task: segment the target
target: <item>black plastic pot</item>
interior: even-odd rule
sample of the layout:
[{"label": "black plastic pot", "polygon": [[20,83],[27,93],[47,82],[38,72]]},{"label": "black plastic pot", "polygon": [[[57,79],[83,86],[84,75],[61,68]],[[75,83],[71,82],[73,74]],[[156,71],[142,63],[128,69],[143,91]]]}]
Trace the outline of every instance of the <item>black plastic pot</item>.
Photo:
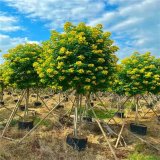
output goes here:
[{"label": "black plastic pot", "polygon": [[117,111],[116,116],[120,118],[126,118],[124,116],[124,112],[118,112]]},{"label": "black plastic pot", "polygon": [[36,98],[38,96],[34,94],[33,94],[30,96]]},{"label": "black plastic pot", "polygon": [[4,105],[4,101],[0,101],[0,105]]},{"label": "black plastic pot", "polygon": [[32,124],[34,124],[33,120],[31,120],[25,121],[22,120],[18,121],[18,129],[32,129],[34,125]]},{"label": "black plastic pot", "polygon": [[6,94],[10,95],[13,93],[9,92]]},{"label": "black plastic pot", "polygon": [[20,105],[19,108],[22,112],[23,111],[25,110],[25,105]]},{"label": "black plastic pot", "polygon": [[75,149],[79,151],[81,151],[85,150],[85,149],[87,146],[87,138],[78,138],[77,136],[77,138],[72,135],[74,134],[69,134],[68,136],[67,134],[66,142],[67,144],[73,147],[73,149]]},{"label": "black plastic pot", "polygon": [[54,94],[51,94],[48,96],[53,97]]},{"label": "black plastic pot", "polygon": [[47,95],[42,98],[47,99],[50,97]]},{"label": "black plastic pot", "polygon": [[59,104],[56,108],[56,109],[60,109],[64,108],[64,105],[63,104]]},{"label": "black plastic pot", "polygon": [[157,117],[158,121],[159,123],[160,121],[160,116]]},{"label": "black plastic pot", "polygon": [[148,104],[146,107],[151,109],[152,107],[153,109],[153,104]]},{"label": "black plastic pot", "polygon": [[34,103],[35,104],[33,105],[37,107],[42,105],[42,103],[38,101]]},{"label": "black plastic pot", "polygon": [[20,100],[17,99],[15,99],[14,102],[16,103]]},{"label": "black plastic pot", "polygon": [[147,133],[147,126],[146,126],[142,124],[138,124],[132,123],[131,122],[130,127],[131,132],[133,132],[140,135],[146,135]]},{"label": "black plastic pot", "polygon": [[93,107],[94,106],[94,102],[92,102],[89,104]]},{"label": "black plastic pot", "polygon": [[83,117],[83,121],[88,122],[92,122],[92,117]]}]

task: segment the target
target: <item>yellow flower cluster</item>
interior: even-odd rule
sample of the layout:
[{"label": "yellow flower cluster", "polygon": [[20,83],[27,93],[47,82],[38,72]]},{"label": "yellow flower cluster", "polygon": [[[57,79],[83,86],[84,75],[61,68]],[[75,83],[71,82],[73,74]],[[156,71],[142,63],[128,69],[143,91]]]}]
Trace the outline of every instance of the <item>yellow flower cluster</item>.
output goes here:
[{"label": "yellow flower cluster", "polygon": [[86,77],[85,82],[90,82],[91,81],[88,77],[87,79]]},{"label": "yellow flower cluster", "polygon": [[95,42],[100,43],[104,42],[103,41],[103,39],[99,39]]},{"label": "yellow flower cluster", "polygon": [[78,66],[82,66],[84,64],[80,61],[77,61],[76,64]]},{"label": "yellow flower cluster", "polygon": [[68,71],[71,73],[75,72],[74,71],[74,68],[70,68]]},{"label": "yellow flower cluster", "polygon": [[78,73],[83,74],[84,72],[84,70],[83,69],[79,69],[78,72]]},{"label": "yellow flower cluster", "polygon": [[102,71],[102,74],[107,75],[108,73],[108,71],[104,71],[106,70]]},{"label": "yellow flower cluster", "polygon": [[98,58],[98,62],[100,63],[104,63],[105,61],[105,59],[103,58]]},{"label": "yellow flower cluster", "polygon": [[94,64],[88,64],[88,67],[94,67]]},{"label": "yellow flower cluster", "polygon": [[61,69],[64,65],[64,62],[58,62],[58,64],[57,69]]},{"label": "yellow flower cluster", "polygon": [[84,88],[86,90],[90,90],[91,86],[89,85],[85,85]]},{"label": "yellow flower cluster", "polygon": [[82,55],[81,55],[77,57],[79,58],[77,59],[83,60],[86,58]]},{"label": "yellow flower cluster", "polygon": [[66,50],[66,48],[65,47],[61,47],[60,50],[60,54],[63,54]]},{"label": "yellow flower cluster", "polygon": [[146,78],[150,78],[152,76],[152,72],[147,72],[145,75]]},{"label": "yellow flower cluster", "polygon": [[59,76],[59,80],[61,81],[65,79],[65,77],[63,76]]}]

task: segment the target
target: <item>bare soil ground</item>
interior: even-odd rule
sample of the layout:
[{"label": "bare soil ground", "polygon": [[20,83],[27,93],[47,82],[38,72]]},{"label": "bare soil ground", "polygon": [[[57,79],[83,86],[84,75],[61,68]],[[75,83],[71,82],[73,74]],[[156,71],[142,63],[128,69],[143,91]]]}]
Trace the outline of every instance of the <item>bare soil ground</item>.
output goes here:
[{"label": "bare soil ground", "polygon": [[[110,160],[114,159],[111,152],[100,131],[99,130],[98,126],[90,124],[83,124],[81,127],[81,132],[88,137],[88,146],[86,150],[79,152],[73,149],[66,144],[66,138],[67,134],[73,132],[73,126],[68,127],[64,126],[60,126],[57,122],[60,116],[64,114],[72,106],[72,102],[70,101],[64,104],[65,108],[53,112],[47,119],[48,123],[43,123],[30,135],[20,144],[15,141],[11,141],[4,138],[0,138],[0,160]],[[138,139],[129,132],[129,123],[134,121],[134,114],[132,111],[125,120],[125,127],[122,135],[123,135],[128,147],[120,146],[115,150],[117,156],[120,160],[127,159],[128,155],[132,153],[136,150],[140,153],[147,154],[151,154],[155,155],[160,156],[159,152],[151,146],[144,143]],[[147,125],[148,131],[146,136],[139,136],[148,142],[156,148],[160,148],[160,125],[157,120],[156,116],[151,112],[144,118],[140,117],[140,123]],[[6,132],[5,136],[12,138],[16,140],[20,140],[28,131],[21,131],[17,129],[17,125],[12,125]],[[30,103],[30,110],[35,110],[39,119],[44,117],[48,113],[48,109],[44,105],[40,107],[36,108],[32,104],[35,100],[35,98],[31,98]],[[7,109],[0,107],[0,134],[2,134],[3,129],[2,125],[6,122],[11,112]],[[110,123],[111,128],[118,134],[121,128],[122,123],[122,119],[114,117],[118,125],[116,125],[113,120]],[[13,101],[16,97],[5,95],[4,99],[6,108],[7,107],[12,110],[15,105]],[[58,95],[52,98],[44,100],[50,109],[56,104],[58,100]],[[114,146],[117,138],[114,136],[108,136],[110,143]],[[160,106],[158,106],[156,112],[158,114],[160,114]],[[23,111],[18,111],[17,114],[23,115]],[[28,114],[32,115],[32,111]],[[144,113],[140,112],[141,116]],[[147,108],[143,111],[146,112]],[[73,97],[71,97],[71,98],[73,102]],[[109,104],[105,98],[107,104]],[[108,119],[105,120],[107,123]]]}]

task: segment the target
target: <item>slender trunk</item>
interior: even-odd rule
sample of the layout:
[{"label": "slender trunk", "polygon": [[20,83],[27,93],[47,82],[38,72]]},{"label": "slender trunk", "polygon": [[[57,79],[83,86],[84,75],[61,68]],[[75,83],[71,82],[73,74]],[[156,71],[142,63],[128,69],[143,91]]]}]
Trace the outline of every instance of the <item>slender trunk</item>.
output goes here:
[{"label": "slender trunk", "polygon": [[26,120],[28,115],[28,111],[29,99],[29,88],[27,88],[26,97],[26,103],[25,107],[24,120]]},{"label": "slender trunk", "polygon": [[76,94],[76,100],[75,109],[74,122],[74,136],[77,137],[77,125],[78,111],[79,100],[79,96],[80,95]]},{"label": "slender trunk", "polygon": [[36,100],[38,103],[38,96],[39,98],[38,94],[39,96],[39,91],[37,87],[36,92]]},{"label": "slender trunk", "polygon": [[136,112],[135,119],[136,124],[138,124],[138,97],[135,97]]}]

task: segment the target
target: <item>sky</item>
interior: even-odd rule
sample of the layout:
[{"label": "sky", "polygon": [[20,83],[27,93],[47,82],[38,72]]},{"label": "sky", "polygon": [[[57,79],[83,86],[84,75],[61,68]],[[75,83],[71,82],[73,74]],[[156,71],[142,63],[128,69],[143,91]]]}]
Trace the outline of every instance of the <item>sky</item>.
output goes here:
[{"label": "sky", "polygon": [[7,50],[14,47],[18,44],[23,43],[41,43],[41,42],[49,39],[51,30],[56,30],[63,33],[63,26],[66,21],[69,21],[76,25],[80,22],[84,22],[88,25],[94,26],[97,24],[103,24],[104,31],[110,31],[112,34],[111,38],[115,41],[115,44],[121,49],[116,53],[119,59],[122,59],[130,55],[136,51],[143,53],[150,51],[154,56],[160,57],[160,0],[0,0],[0,48],[2,51],[0,54],[0,63],[2,63],[2,54],[7,53]]}]

